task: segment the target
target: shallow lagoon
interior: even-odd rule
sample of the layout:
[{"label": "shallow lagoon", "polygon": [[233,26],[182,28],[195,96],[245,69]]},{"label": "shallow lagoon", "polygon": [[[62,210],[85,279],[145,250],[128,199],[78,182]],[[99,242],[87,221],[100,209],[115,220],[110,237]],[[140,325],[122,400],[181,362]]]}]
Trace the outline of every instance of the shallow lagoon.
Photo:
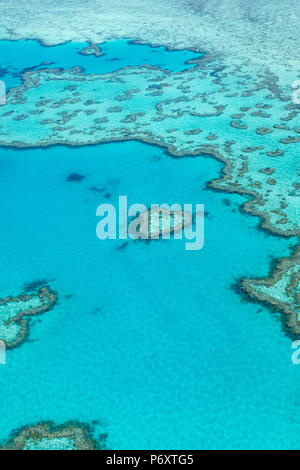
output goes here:
[{"label": "shallow lagoon", "polygon": [[[103,424],[100,429],[109,433],[108,445],[114,448],[286,447],[296,447],[299,426],[297,422],[299,371],[291,362],[291,341],[282,334],[280,322],[265,308],[243,301],[231,287],[241,276],[267,275],[271,257],[288,254],[290,242],[256,230],[257,219],[239,213],[237,206],[243,199],[239,196],[230,196],[230,206],[223,205],[224,194],[205,190],[205,182],[214,177],[222,165],[208,158],[171,159],[160,149],[138,143],[122,143],[75,149],[63,147],[31,151],[1,150],[2,183],[1,212],[1,295],[18,294],[24,283],[45,278],[59,294],[59,303],[51,312],[31,321],[30,341],[9,353],[6,366],[0,369],[3,391],[0,436],[5,437],[10,429],[44,419],[52,419],[59,423],[74,418],[89,422],[98,418]],[[204,203],[206,212],[205,247],[199,252],[185,252],[183,240],[155,241],[148,244],[131,242],[120,250],[121,241],[101,241],[96,238],[96,207],[107,200],[90,187],[106,188],[111,195],[110,202],[116,203],[119,194],[128,194],[129,202],[159,202]],[[66,182],[67,176],[75,172],[86,176],[81,182]]]},{"label": "shallow lagoon", "polygon": [[[101,420],[96,432],[107,432],[109,448],[131,449],[265,448],[297,448],[299,444],[299,403],[300,369],[291,362],[291,340],[282,333],[279,317],[262,306],[244,301],[232,287],[242,277],[267,276],[272,257],[288,255],[292,241],[272,236],[257,230],[258,219],[241,213],[238,207],[245,199],[240,196],[217,193],[206,189],[206,182],[216,177],[223,166],[219,162],[205,157],[174,159],[165,154],[162,149],[135,142],[128,142],[78,148],[57,147],[24,151],[9,149],[0,149],[1,182],[0,191],[1,222],[0,239],[1,255],[0,296],[18,295],[26,283],[44,278],[58,293],[59,301],[52,311],[32,319],[29,340],[20,347],[8,352],[7,365],[0,368],[2,388],[0,424],[0,439],[6,439],[12,429],[43,420],[53,420],[59,424],[73,418],[86,422]],[[205,247],[199,252],[184,251],[184,240],[154,241],[148,244],[130,241],[123,249],[121,241],[101,241],[96,238],[96,207],[103,202],[117,203],[118,196],[128,194],[128,203],[205,203]],[[73,172],[85,177],[79,181],[66,181]]]},{"label": "shallow lagoon", "polygon": [[94,55],[87,55],[79,53],[88,46],[88,43],[78,43],[70,42],[57,46],[43,46],[40,42],[32,40],[22,40],[18,41],[0,40],[0,79],[6,82],[7,89],[21,85],[22,80],[21,76],[26,71],[36,70],[48,68],[59,68],[70,69],[74,67],[79,67],[86,73],[108,73],[127,66],[150,65],[166,69],[174,72],[178,72],[192,67],[196,64],[185,63],[190,60],[194,60],[204,55],[191,51],[168,51],[163,47],[153,47],[146,45],[135,44],[127,40],[117,40],[99,45],[102,55],[98,57]]}]

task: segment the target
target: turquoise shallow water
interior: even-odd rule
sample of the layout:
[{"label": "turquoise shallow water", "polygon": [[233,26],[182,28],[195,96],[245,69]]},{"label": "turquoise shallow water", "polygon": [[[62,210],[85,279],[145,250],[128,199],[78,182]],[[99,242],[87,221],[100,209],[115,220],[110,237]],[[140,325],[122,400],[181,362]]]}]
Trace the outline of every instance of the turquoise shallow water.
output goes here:
[{"label": "turquoise shallow water", "polygon": [[75,67],[79,67],[86,73],[108,73],[127,66],[150,65],[166,69],[174,72],[178,72],[194,66],[194,64],[187,64],[186,61],[196,59],[204,55],[191,51],[168,51],[163,47],[153,47],[146,45],[132,44],[127,40],[116,40],[108,43],[104,43],[99,46],[103,55],[99,57],[92,55],[79,54],[89,43],[78,43],[70,42],[54,47],[43,46],[40,42],[32,40],[24,40],[16,41],[2,40],[0,43],[0,79],[6,82],[7,89],[20,85],[22,81],[21,74],[27,71],[49,68],[60,68],[69,69]]},{"label": "turquoise shallow water", "polygon": [[[135,142],[128,142],[78,148],[57,147],[29,150],[0,149],[0,255],[0,296],[19,295],[25,283],[45,279],[58,293],[59,301],[54,310],[32,320],[29,341],[7,353],[7,364],[0,367],[1,384],[0,439],[6,439],[12,429],[44,420],[52,420],[59,424],[71,419],[89,422],[100,420],[95,432],[108,432],[108,447],[116,449],[284,448],[297,448],[299,444],[299,402],[300,369],[291,362],[291,340],[283,334],[278,317],[262,306],[244,301],[232,287],[240,277],[267,276],[272,258],[289,254],[292,241],[278,238],[257,230],[258,219],[241,213],[237,207],[246,199],[240,196],[217,193],[206,189],[206,182],[218,175],[222,167],[219,162],[206,157],[172,159],[159,148]],[[204,203],[206,212],[204,249],[197,252],[185,252],[183,240],[155,241],[148,244],[130,242],[122,250],[120,241],[101,241],[96,238],[96,207],[103,202],[117,203],[118,196],[127,194],[129,203]],[[72,172],[85,176],[80,182],[68,182],[67,178]],[[154,49],[148,48],[144,52],[150,60]]]}]

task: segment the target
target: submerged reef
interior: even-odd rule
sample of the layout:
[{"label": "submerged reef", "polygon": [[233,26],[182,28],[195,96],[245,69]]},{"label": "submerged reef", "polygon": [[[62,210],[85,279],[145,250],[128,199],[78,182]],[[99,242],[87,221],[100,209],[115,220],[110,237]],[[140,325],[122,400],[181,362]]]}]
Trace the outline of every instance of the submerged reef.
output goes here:
[{"label": "submerged reef", "polygon": [[[76,146],[126,140],[137,140],[165,147],[171,156],[176,157],[210,155],[225,163],[222,177],[211,182],[210,186],[217,190],[241,193],[252,197],[244,205],[244,211],[260,216],[264,228],[283,236],[300,235],[295,215],[299,204],[300,187],[297,131],[300,125],[300,106],[293,103],[285,87],[280,87],[278,80],[273,74],[260,72],[251,76],[247,68],[223,65],[221,71],[214,74],[221,64],[206,57],[192,69],[176,73],[149,66],[127,67],[108,74],[84,74],[80,69],[62,70],[58,69],[28,72],[23,75],[24,84],[8,92],[6,105],[0,109],[0,145],[19,148],[42,147],[60,144]],[[241,116],[241,108],[244,116],[233,125],[232,116]],[[268,116],[260,114],[262,109],[268,109]],[[265,168],[272,168],[272,178],[268,171],[261,171]]]},{"label": "submerged reef", "polygon": [[291,257],[281,259],[271,274],[270,278],[262,279],[246,279],[241,282],[242,289],[252,298],[261,302],[272,305],[275,309],[286,314],[287,321],[285,323],[289,332],[296,336],[300,335],[300,249],[300,245],[298,245],[293,253]]},{"label": "submerged reef", "polygon": [[90,41],[88,45],[80,51],[80,54],[89,56],[90,55],[94,55],[97,57],[104,55],[104,54],[98,46],[98,45]]},{"label": "submerged reef", "polygon": [[[37,38],[45,45],[55,45],[69,41],[84,42],[88,45],[80,51],[85,55],[101,56],[101,43],[116,38],[136,38],[136,42],[166,46],[172,49],[191,49],[198,52],[208,51],[201,60],[192,61],[195,67],[176,74],[152,66],[127,67],[109,74],[85,74],[82,69],[29,71],[23,75],[23,85],[9,92],[4,106],[0,108],[0,145],[19,148],[42,147],[59,144],[74,146],[95,144],[103,142],[138,140],[163,147],[174,158],[209,155],[225,163],[221,177],[210,182],[208,186],[214,190],[243,194],[247,199],[242,208],[245,212],[260,217],[262,228],[280,236],[288,237],[299,236],[300,176],[299,156],[300,106],[292,101],[293,83],[299,76],[299,51],[300,37],[298,23],[300,4],[298,0],[290,0],[283,6],[281,0],[246,2],[242,0],[207,0],[203,1],[183,0],[154,0],[150,3],[143,0],[131,0],[129,9],[127,2],[98,0],[97,7],[89,0],[83,5],[77,1],[60,1],[59,16],[55,8],[47,8],[52,1],[45,0],[46,15],[39,7],[38,0],[28,0],[25,11],[22,5],[8,0],[1,10],[0,27],[2,38],[14,39]],[[243,287],[253,297],[274,302],[276,296],[266,279],[243,281]],[[295,303],[280,282],[273,285],[283,296],[275,305],[285,312]],[[299,273],[294,272],[293,279],[299,278]],[[291,274],[287,267],[285,279]],[[298,264],[294,254],[290,259]]]},{"label": "submerged reef", "polygon": [[164,45],[173,49],[211,50],[215,55],[231,55],[233,59],[244,59],[248,62],[259,62],[265,66],[271,62],[275,64],[296,63],[299,59],[299,23],[300,5],[298,0],[290,0],[283,2],[279,0],[257,0],[248,2],[243,0],[154,0],[150,2],[146,0],[96,0],[86,0],[84,3],[78,0],[60,0],[58,8],[54,7],[53,0],[43,0],[43,9],[40,0],[27,0],[25,9],[23,1],[7,0],[1,6],[0,25],[1,37],[14,40],[39,38],[44,44],[55,45],[70,41],[83,42],[92,41],[97,44],[116,38],[138,38],[140,42],[156,45]]},{"label": "submerged reef", "polygon": [[86,176],[77,173],[73,173],[69,175],[66,179],[67,182],[78,182],[82,181],[85,177]]},{"label": "submerged reef", "polygon": [[29,326],[29,318],[47,311],[51,310],[57,301],[57,294],[46,286],[40,288],[36,293],[21,295],[17,297],[7,297],[1,300],[0,301],[0,340],[4,342],[6,346],[6,348],[11,349],[20,345],[25,339],[28,334]]},{"label": "submerged reef", "polygon": [[186,226],[191,225],[192,221],[192,214],[185,211],[174,211],[158,208],[154,208],[140,214],[130,225],[132,227],[132,223],[136,229],[134,233],[138,238],[147,239],[156,239],[162,236],[170,235],[172,233],[181,231]]},{"label": "submerged reef", "polygon": [[[300,181],[299,146],[300,106],[292,101],[290,85],[295,77],[293,68],[285,67],[285,74],[276,73],[267,68],[253,67],[246,63],[235,64],[229,59],[214,58],[207,54],[195,62],[195,66],[182,72],[172,72],[148,65],[122,68],[110,73],[100,74],[87,74],[77,67],[69,70],[51,69],[24,72],[22,85],[10,90],[6,98],[6,105],[0,109],[0,146],[26,148],[45,147],[59,144],[73,146],[92,145],[117,141],[137,140],[165,148],[168,154],[174,158],[211,156],[224,163],[221,177],[209,182],[208,187],[218,191],[243,194],[247,199],[242,206],[244,212],[260,217],[262,229],[284,237],[300,236],[298,216],[300,205]],[[290,295],[276,300],[268,283],[251,280],[243,282],[243,287],[251,296],[263,301],[267,300],[289,316],[289,325],[292,325],[293,300]],[[295,272],[292,279],[299,279],[299,272]],[[80,180],[72,174],[69,181]],[[284,278],[289,277],[289,270]]]},{"label": "submerged reef", "polygon": [[8,442],[2,446],[0,446],[0,450],[90,450],[103,449],[105,445],[104,441],[105,437],[103,434],[101,441],[97,442],[92,436],[92,428],[88,425],[84,423],[74,421],[70,421],[62,425],[56,425],[52,422],[42,422],[36,425],[26,426],[18,430],[13,432]]}]

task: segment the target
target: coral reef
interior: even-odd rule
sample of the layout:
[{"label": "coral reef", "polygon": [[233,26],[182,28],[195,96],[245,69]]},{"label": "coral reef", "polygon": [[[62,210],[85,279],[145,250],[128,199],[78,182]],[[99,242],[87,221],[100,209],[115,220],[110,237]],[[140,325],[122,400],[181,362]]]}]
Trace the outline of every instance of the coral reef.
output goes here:
[{"label": "coral reef", "polygon": [[18,346],[25,340],[29,330],[29,321],[30,317],[43,313],[52,309],[57,300],[57,294],[48,287],[40,287],[37,293],[27,294],[22,294],[17,297],[7,297],[3,299],[0,299],[0,340],[4,342],[7,348],[10,349]]},{"label": "coral reef", "polygon": [[192,213],[181,211],[175,211],[158,208],[152,208],[152,209],[142,213],[133,221],[135,227],[138,227],[137,234],[138,237],[144,239],[153,239],[158,238],[161,236],[168,235],[173,232],[181,231],[184,227],[190,225],[192,222]]},{"label": "coral reef", "polygon": [[104,54],[103,53],[99,47],[94,43],[90,41],[88,46],[87,46],[80,51],[80,54],[87,55],[94,55],[97,57],[98,57]]},{"label": "coral reef", "polygon": [[[291,102],[291,97],[285,94],[285,89],[274,83],[273,75],[260,74],[252,77],[242,67],[224,66],[217,76],[213,74],[220,64],[206,58],[191,69],[177,73],[171,73],[151,66],[129,67],[107,74],[85,74],[76,68],[69,70],[45,70],[24,73],[24,84],[12,90],[7,97],[7,104],[0,112],[0,145],[21,148],[42,147],[59,144],[74,146],[126,140],[139,140],[164,147],[172,157],[211,155],[225,163],[222,177],[211,182],[210,186],[218,190],[250,195],[251,199],[244,204],[244,210],[262,218],[263,227],[279,235],[290,236],[299,234],[296,216],[299,198],[299,165],[296,153],[297,141],[291,138],[291,132],[299,127],[299,106]],[[246,110],[242,121],[232,121],[232,116],[242,109]],[[269,109],[269,118],[262,117],[252,110]],[[114,101],[119,101],[121,96],[126,97],[126,106],[111,106]],[[261,171],[262,165],[273,170],[272,177]],[[162,90],[158,97],[152,93],[154,84]],[[280,124],[283,120],[289,123],[283,128]],[[21,113],[27,119],[18,120]],[[97,97],[100,89],[102,98]]]},{"label": "coral reef", "polygon": [[231,56],[239,61],[256,62],[264,66],[270,63],[279,64],[292,63],[298,61],[299,47],[299,23],[300,5],[298,0],[288,0],[283,5],[281,0],[258,0],[247,2],[240,0],[153,0],[149,3],[145,0],[112,0],[108,2],[104,0],[87,0],[84,4],[78,0],[59,0],[59,15],[53,4],[53,0],[44,0],[42,9],[39,0],[8,0],[1,5],[0,24],[0,37],[7,39],[39,38],[46,45],[54,45],[69,41],[99,43],[116,38],[137,38],[140,42],[167,46],[174,49],[210,50],[214,55]]},{"label": "coral reef", "polygon": [[283,320],[289,332],[296,336],[300,336],[300,270],[300,245],[298,245],[290,257],[281,259],[273,271],[270,277],[265,279],[246,279],[241,282],[241,287],[250,297],[263,303],[270,304],[277,310],[284,313],[287,316]]},{"label": "coral reef", "polygon": [[98,443],[92,436],[92,430],[90,426],[84,423],[73,421],[71,421],[58,426],[51,422],[42,422],[38,424],[24,427],[13,432],[8,442],[1,447],[0,450],[90,450],[103,449],[105,445],[103,441],[105,437]]},{"label": "coral reef", "polygon": [[[38,0],[18,1],[7,0],[0,8],[0,37],[14,40],[27,38],[38,39],[45,45],[60,44],[71,40],[89,43],[80,52],[85,55],[101,56],[100,43],[115,38],[135,38],[135,42],[166,46],[171,49],[188,49],[208,53],[200,60],[190,61],[195,67],[180,73],[170,73],[164,70],[148,66],[123,69],[110,74],[84,74],[80,69],[25,72],[23,85],[11,91],[7,97],[7,103],[0,111],[0,145],[19,148],[42,147],[58,144],[74,146],[116,141],[139,140],[166,148],[170,156],[176,157],[209,155],[225,163],[221,177],[210,182],[208,186],[218,191],[236,192],[249,198],[241,208],[246,212],[260,217],[262,228],[280,236],[299,236],[299,158],[300,106],[292,101],[292,85],[299,75],[299,50],[300,38],[298,24],[300,5],[299,0],[290,0],[283,5],[280,0],[246,2],[242,0],[154,0],[150,3],[143,0],[111,1],[98,0],[96,9],[94,1],[88,0],[83,8],[78,0],[61,0],[58,15],[50,0],[43,2],[47,15],[38,7]],[[286,272],[272,288],[274,279],[243,281],[243,288],[252,296],[268,302],[288,314],[290,328],[296,332],[295,299],[287,287],[291,276],[294,285],[300,274],[288,265],[299,261],[295,255],[280,264],[279,272]]]}]

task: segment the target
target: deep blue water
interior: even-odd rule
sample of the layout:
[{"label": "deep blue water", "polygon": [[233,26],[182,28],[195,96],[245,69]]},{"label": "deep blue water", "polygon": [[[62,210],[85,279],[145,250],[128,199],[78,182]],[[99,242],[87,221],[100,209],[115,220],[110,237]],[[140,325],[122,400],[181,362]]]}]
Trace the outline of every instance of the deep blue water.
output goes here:
[{"label": "deep blue water", "polygon": [[[288,255],[291,241],[272,236],[257,230],[258,219],[241,213],[238,207],[246,198],[206,190],[206,182],[218,175],[222,167],[219,162],[206,157],[172,159],[159,148],[136,142],[128,142],[78,148],[58,147],[30,150],[0,149],[0,296],[19,295],[25,283],[45,278],[58,293],[59,303],[53,310],[31,321],[30,340],[7,354],[7,364],[0,367],[1,390],[0,439],[6,439],[12,429],[43,420],[53,420],[58,423],[76,419],[88,422],[99,419],[98,432],[108,432],[108,447],[116,449],[297,448],[299,444],[300,369],[291,363],[291,341],[283,334],[278,317],[262,306],[245,301],[232,287],[241,277],[267,276],[272,257]],[[101,241],[96,238],[96,207],[103,202],[117,203],[118,195],[128,195],[129,203],[204,203],[207,214],[205,220],[205,245],[201,251],[184,251],[184,240],[154,241],[148,244],[130,241],[122,250],[120,240]],[[137,47],[152,64],[153,48],[127,45],[128,49]],[[84,176],[80,182],[67,182],[68,176],[74,172]],[[57,53],[57,63],[71,64],[71,58]],[[159,60],[167,62],[168,51]]]}]

